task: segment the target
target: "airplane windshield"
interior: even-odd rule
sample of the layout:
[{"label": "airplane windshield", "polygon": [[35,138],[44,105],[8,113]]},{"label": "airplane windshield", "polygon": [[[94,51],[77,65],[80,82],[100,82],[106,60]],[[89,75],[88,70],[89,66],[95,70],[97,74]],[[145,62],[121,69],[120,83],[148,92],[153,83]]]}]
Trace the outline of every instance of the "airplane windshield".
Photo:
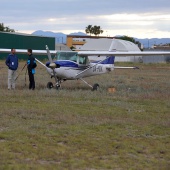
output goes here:
[{"label": "airplane windshield", "polygon": [[57,60],[71,60],[72,61],[77,62],[77,52],[57,52]]},{"label": "airplane windshield", "polygon": [[81,65],[85,65],[89,64],[89,61],[87,56],[78,56],[77,52],[67,52],[61,51],[63,52],[57,52],[57,54],[56,59],[59,60],[69,60],[77,63]]}]

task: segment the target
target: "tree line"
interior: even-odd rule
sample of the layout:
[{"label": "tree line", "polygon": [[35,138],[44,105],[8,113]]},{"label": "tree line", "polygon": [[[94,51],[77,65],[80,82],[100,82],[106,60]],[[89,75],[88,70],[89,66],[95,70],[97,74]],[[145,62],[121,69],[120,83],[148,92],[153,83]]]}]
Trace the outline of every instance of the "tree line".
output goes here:
[{"label": "tree line", "polygon": [[5,32],[15,32],[15,30],[14,29],[10,29],[8,26],[4,26],[4,24],[2,23],[0,23],[0,31]]},{"label": "tree line", "polygon": [[[90,34],[90,37],[93,33],[95,36],[102,34],[104,32],[101,28],[101,27],[96,25],[92,26],[93,25],[88,25],[85,29],[86,34]],[[140,42],[136,41],[135,40],[133,37],[131,37],[123,35],[124,36],[116,37],[114,38],[116,39],[120,39],[132,42],[136,44],[140,44]]]}]

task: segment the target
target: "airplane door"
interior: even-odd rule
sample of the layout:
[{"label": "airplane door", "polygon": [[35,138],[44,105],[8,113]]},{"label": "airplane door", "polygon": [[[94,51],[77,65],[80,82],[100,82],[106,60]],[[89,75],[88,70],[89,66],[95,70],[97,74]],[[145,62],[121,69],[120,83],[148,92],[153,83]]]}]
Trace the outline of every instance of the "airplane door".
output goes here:
[{"label": "airplane door", "polygon": [[79,56],[78,60],[78,64],[81,65],[88,65],[89,63],[88,57],[86,56]]}]

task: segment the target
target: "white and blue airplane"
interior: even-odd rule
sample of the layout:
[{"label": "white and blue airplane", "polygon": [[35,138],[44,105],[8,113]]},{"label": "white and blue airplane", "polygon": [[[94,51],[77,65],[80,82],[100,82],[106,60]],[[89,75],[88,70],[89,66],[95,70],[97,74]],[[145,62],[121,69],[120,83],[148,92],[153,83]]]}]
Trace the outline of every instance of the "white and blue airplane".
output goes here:
[{"label": "white and blue airplane", "polygon": [[[94,85],[89,84],[88,82],[84,80],[85,77],[96,76],[94,75],[104,74],[113,71],[113,70],[118,68],[123,69],[138,69],[138,67],[118,67],[114,66],[115,55],[116,56],[147,56],[160,55],[164,56],[165,55],[169,55],[170,57],[170,52],[161,51],[157,52],[141,52],[137,51],[125,52],[116,52],[116,51],[112,49],[113,44],[111,44],[110,49],[107,51],[78,51],[80,52],[72,51],[51,51],[49,50],[47,44],[46,46],[46,50],[33,50],[33,54],[42,55],[47,55],[49,60],[46,64],[42,63],[40,60],[36,59],[36,61],[46,68],[47,71],[51,77],[51,78],[54,77],[56,83],[48,82],[46,87],[50,89],[54,87],[58,90],[61,86],[61,83],[67,80],[80,80],[82,81],[89,86],[92,90],[96,90],[99,88],[99,84],[95,83]],[[97,61],[91,62],[90,61],[88,57],[89,56],[105,56],[105,59]],[[27,53],[27,50],[16,49],[16,52],[19,53],[23,54]],[[10,49],[0,49],[0,52],[10,52]],[[55,56],[53,61],[51,55],[51,54]]]}]

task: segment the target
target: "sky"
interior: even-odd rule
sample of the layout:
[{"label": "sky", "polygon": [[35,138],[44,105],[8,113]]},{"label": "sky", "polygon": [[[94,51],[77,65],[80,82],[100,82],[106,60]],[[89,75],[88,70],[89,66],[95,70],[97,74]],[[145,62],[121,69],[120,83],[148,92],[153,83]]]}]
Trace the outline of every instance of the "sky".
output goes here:
[{"label": "sky", "polygon": [[85,32],[85,28],[89,25],[95,25],[100,26],[103,31],[102,36],[108,36],[125,35],[137,38],[170,38],[170,0],[102,0],[7,0],[0,0],[0,23],[4,23],[5,26],[9,26],[9,28],[13,29],[17,32],[30,34],[38,30],[57,32],[61,32],[67,34],[78,32]]}]

